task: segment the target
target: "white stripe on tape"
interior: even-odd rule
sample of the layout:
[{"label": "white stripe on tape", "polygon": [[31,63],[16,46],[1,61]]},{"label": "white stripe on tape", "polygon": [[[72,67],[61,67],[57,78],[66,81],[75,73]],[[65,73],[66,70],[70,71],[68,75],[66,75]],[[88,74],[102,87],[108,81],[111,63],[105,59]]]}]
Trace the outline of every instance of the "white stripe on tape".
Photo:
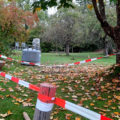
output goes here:
[{"label": "white stripe on tape", "polygon": [[29,64],[29,62],[24,62],[26,61],[22,62],[22,63],[27,64]]},{"label": "white stripe on tape", "polygon": [[78,114],[91,120],[100,120],[101,116],[101,115],[95,112],[82,107],[74,104],[67,101],[66,100],[65,108],[73,112]]},{"label": "white stripe on tape", "polygon": [[21,80],[19,80],[19,83],[17,84],[19,84],[28,88],[29,88],[29,83],[25,81]]},{"label": "white stripe on tape", "polygon": [[86,63],[85,59],[84,61],[80,61],[80,64],[85,63]]},{"label": "white stripe on tape", "polygon": [[92,58],[91,61],[97,60],[97,58]]},{"label": "white stripe on tape", "polygon": [[37,98],[36,108],[39,110],[44,112],[48,112],[52,110],[54,104],[52,103],[45,103],[41,101],[38,99]]},{"label": "white stripe on tape", "polygon": [[40,66],[40,63],[36,63],[35,65]]},{"label": "white stripe on tape", "polygon": [[69,64],[67,65],[70,66],[74,65],[74,63],[73,63]]},{"label": "white stripe on tape", "polygon": [[1,56],[2,58],[7,59],[7,57],[2,55]]},{"label": "white stripe on tape", "polygon": [[7,74],[5,74],[5,78],[12,80],[10,79],[13,77]]}]

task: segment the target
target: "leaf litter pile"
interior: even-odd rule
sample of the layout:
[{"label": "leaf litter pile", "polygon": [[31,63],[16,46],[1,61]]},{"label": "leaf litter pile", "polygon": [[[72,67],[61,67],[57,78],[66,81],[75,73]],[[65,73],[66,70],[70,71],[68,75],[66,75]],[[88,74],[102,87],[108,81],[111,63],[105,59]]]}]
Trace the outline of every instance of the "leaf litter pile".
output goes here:
[{"label": "leaf litter pile", "polygon": [[[9,74],[36,85],[43,82],[48,82],[53,84],[57,86],[57,90],[56,95],[58,97],[74,103],[94,111],[115,120],[120,120],[120,67],[118,66],[104,66],[96,64],[91,64],[91,63],[80,66],[75,66],[68,68],[42,68],[27,66],[21,66],[17,64],[13,65],[11,62],[4,67],[4,71]],[[0,78],[0,120],[12,120],[16,119],[19,120],[23,119],[22,112],[27,112],[32,120],[34,112],[37,98],[37,93],[33,91],[18,85],[17,84],[10,81],[1,77]],[[59,107],[55,105],[54,109],[52,112],[51,116],[51,120],[64,120],[62,119],[71,120],[87,120],[87,119],[80,116],[69,111]],[[9,67],[11,66],[16,66],[15,68]]]}]

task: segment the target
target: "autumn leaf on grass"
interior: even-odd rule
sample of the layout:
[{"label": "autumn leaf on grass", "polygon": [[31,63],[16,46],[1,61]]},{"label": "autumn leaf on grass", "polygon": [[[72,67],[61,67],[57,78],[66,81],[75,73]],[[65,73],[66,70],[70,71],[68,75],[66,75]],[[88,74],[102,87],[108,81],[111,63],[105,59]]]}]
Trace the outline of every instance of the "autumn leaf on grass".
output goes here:
[{"label": "autumn leaf on grass", "polygon": [[20,103],[21,103],[25,100],[20,99],[22,98],[17,98],[16,101]]},{"label": "autumn leaf on grass", "polygon": [[120,100],[120,96],[118,96],[114,95],[114,99],[115,98],[118,100]]},{"label": "autumn leaf on grass", "polygon": [[4,96],[0,95],[0,99],[4,99]]},{"label": "autumn leaf on grass", "polygon": [[81,118],[80,117],[76,117],[75,120],[81,120]]},{"label": "autumn leaf on grass", "polygon": [[115,107],[110,107],[114,110],[117,108]]},{"label": "autumn leaf on grass", "polygon": [[90,103],[90,106],[94,106],[94,103]]},{"label": "autumn leaf on grass", "polygon": [[6,113],[9,115],[13,114],[10,110]]},{"label": "autumn leaf on grass", "polygon": [[114,114],[119,115],[120,115],[120,113],[118,112],[114,112]]},{"label": "autumn leaf on grass", "polygon": [[4,118],[12,114],[14,114],[9,110],[8,112],[4,114],[0,114],[0,116]]},{"label": "autumn leaf on grass", "polygon": [[13,103],[16,105],[20,105],[20,103]]},{"label": "autumn leaf on grass", "polygon": [[99,96],[98,95],[97,100],[102,100],[102,98],[103,97]]},{"label": "autumn leaf on grass", "polygon": [[66,114],[66,120],[70,120],[72,118],[69,118],[73,115],[71,114]]},{"label": "autumn leaf on grass", "polygon": [[24,102],[22,103],[24,107],[31,106],[35,106],[31,103]]},{"label": "autumn leaf on grass", "polygon": [[7,90],[5,89],[0,87],[0,91],[4,91],[3,92]]},{"label": "autumn leaf on grass", "polygon": [[119,83],[120,81],[120,80],[116,79],[112,79],[112,82],[115,83]]},{"label": "autumn leaf on grass", "polygon": [[10,92],[11,92],[15,91],[10,87],[11,88],[8,88]]}]

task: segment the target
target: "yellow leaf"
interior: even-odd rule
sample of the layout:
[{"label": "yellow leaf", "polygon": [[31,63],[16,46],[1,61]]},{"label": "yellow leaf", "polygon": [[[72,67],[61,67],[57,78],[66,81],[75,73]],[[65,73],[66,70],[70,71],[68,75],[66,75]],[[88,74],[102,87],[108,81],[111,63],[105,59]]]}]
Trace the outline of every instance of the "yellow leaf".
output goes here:
[{"label": "yellow leaf", "polygon": [[10,110],[6,113],[9,115],[13,114]]},{"label": "yellow leaf", "polygon": [[120,113],[118,112],[114,112],[114,114],[119,115],[120,115]]},{"label": "yellow leaf", "polygon": [[75,120],[81,120],[81,118],[77,117],[76,116]]},{"label": "yellow leaf", "polygon": [[94,103],[90,103],[90,106],[94,106]]},{"label": "yellow leaf", "polygon": [[114,95],[114,99],[115,98],[118,100],[120,100],[120,96],[118,96]]},{"label": "yellow leaf", "polygon": [[19,105],[19,103],[15,103],[13,104]]},{"label": "yellow leaf", "polygon": [[90,11],[91,10],[93,9],[93,5],[92,4],[88,4],[87,7]]},{"label": "yellow leaf", "polygon": [[40,11],[41,9],[41,7],[39,7],[34,10],[36,11]]}]

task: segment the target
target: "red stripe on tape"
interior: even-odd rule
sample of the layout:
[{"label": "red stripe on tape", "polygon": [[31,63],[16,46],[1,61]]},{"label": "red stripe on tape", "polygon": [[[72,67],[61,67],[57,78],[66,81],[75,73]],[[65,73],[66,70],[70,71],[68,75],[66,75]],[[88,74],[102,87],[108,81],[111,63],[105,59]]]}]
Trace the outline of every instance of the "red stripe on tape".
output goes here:
[{"label": "red stripe on tape", "polygon": [[76,62],[74,63],[75,65],[80,64],[80,62]]},{"label": "red stripe on tape", "polygon": [[7,57],[7,59],[12,61],[14,59]]},{"label": "red stripe on tape", "polygon": [[29,85],[29,89],[31,89],[39,92],[40,90],[40,88],[34,85],[30,84]]},{"label": "red stripe on tape", "polygon": [[0,75],[4,77],[5,77],[5,73],[1,72]]},{"label": "red stripe on tape", "polygon": [[0,57],[2,56],[1,54]]},{"label": "red stripe on tape", "polygon": [[28,63],[31,65],[35,65],[35,63],[30,63],[32,62]]},{"label": "red stripe on tape", "polygon": [[86,59],[88,60],[84,60],[87,62],[91,62],[91,59]]},{"label": "red stripe on tape", "polygon": [[54,99],[53,101],[52,98],[41,94],[38,94],[38,98],[40,101],[48,103],[49,102],[50,103],[54,103]]},{"label": "red stripe on tape", "polygon": [[65,108],[66,101],[62,99],[58,98],[55,98],[55,100],[54,104],[55,104],[63,108]]},{"label": "red stripe on tape", "polygon": [[18,83],[19,81],[19,79],[14,77],[13,77],[10,79],[14,82]]},{"label": "red stripe on tape", "polygon": [[116,55],[114,54],[110,54],[109,56]]},{"label": "red stripe on tape", "polygon": [[99,120],[113,120],[111,119],[101,115],[101,119]]},{"label": "red stripe on tape", "polygon": [[96,59],[100,59],[104,57],[99,57]]},{"label": "red stripe on tape", "polygon": [[68,64],[65,64],[65,66],[68,66]]}]

